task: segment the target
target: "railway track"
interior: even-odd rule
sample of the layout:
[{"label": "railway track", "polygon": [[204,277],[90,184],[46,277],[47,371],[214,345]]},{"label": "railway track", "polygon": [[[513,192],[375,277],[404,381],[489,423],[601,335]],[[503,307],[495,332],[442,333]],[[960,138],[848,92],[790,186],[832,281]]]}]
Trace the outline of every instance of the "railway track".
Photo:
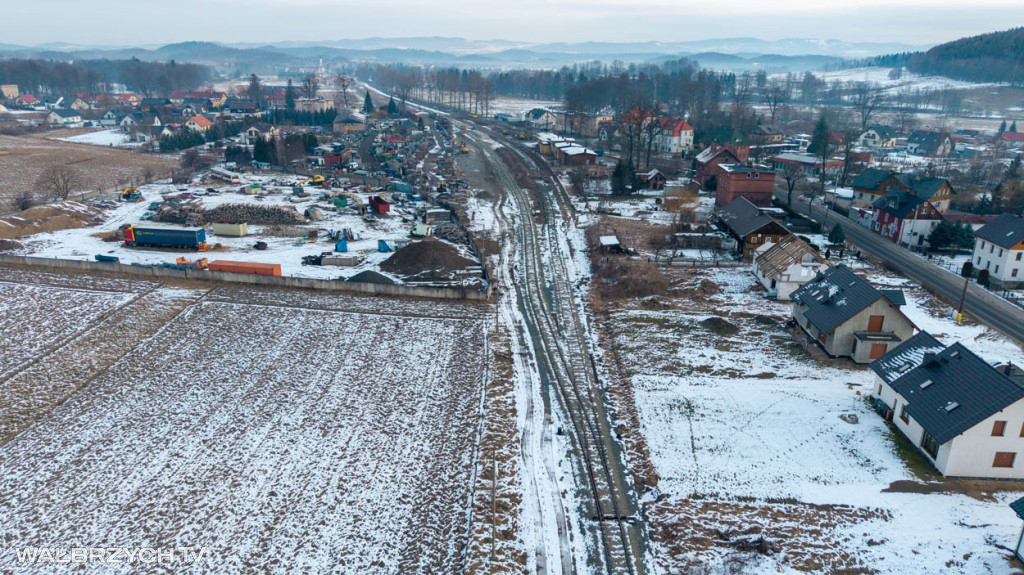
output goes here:
[{"label": "railway track", "polygon": [[[605,411],[588,346],[586,334],[574,296],[563,250],[568,248],[555,225],[564,222],[560,207],[549,194],[539,194],[541,204],[534,207],[528,195],[517,183],[508,166],[490,147],[470,134],[469,138],[494,167],[499,182],[518,211],[519,217],[508,220],[518,246],[516,282],[520,295],[520,308],[538,353],[538,364],[547,383],[554,391],[570,429],[566,430],[578,455],[576,464],[583,483],[580,487],[594,539],[596,552],[592,558],[604,573],[634,575],[646,573],[643,563],[642,524],[636,520],[636,504],[630,495]],[[531,170],[546,173],[541,165],[521,150],[502,142]],[[543,226],[537,224],[534,217],[535,208],[548,216]],[[552,187],[559,185],[554,173],[547,168]]]}]

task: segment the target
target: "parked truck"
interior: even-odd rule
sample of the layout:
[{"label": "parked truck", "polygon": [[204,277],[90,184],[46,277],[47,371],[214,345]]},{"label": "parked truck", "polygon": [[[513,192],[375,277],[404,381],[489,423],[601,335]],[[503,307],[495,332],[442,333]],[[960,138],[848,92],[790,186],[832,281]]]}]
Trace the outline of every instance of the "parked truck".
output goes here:
[{"label": "parked truck", "polygon": [[132,226],[128,226],[122,229],[125,246],[136,246],[180,248],[202,251],[209,249],[206,239],[205,229],[200,228],[192,229],[168,228],[147,228]]}]

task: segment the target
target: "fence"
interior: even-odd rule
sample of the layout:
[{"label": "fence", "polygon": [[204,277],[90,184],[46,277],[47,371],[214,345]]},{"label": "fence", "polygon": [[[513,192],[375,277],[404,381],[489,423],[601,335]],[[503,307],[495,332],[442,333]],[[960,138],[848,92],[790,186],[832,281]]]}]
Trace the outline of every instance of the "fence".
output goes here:
[{"label": "fence", "polygon": [[484,289],[463,287],[417,286],[352,282],[341,280],[258,275],[188,269],[183,270],[158,267],[125,265],[114,262],[98,262],[0,254],[0,265],[12,265],[55,268],[65,270],[94,271],[154,277],[161,277],[201,281],[209,281],[292,288],[335,291],[371,295],[477,301],[489,301],[491,296],[491,285]]},{"label": "fence", "polygon": [[681,258],[665,257],[663,258],[648,258],[649,262],[665,266],[698,267],[740,267],[748,264],[742,261],[730,260]]}]

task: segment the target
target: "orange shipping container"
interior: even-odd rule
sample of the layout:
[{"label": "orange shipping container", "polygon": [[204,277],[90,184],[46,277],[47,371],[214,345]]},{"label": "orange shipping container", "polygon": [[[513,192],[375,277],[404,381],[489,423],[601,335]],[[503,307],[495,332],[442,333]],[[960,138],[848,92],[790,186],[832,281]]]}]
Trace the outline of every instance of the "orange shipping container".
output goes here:
[{"label": "orange shipping container", "polygon": [[278,276],[282,275],[280,264],[273,264],[220,260],[209,262],[208,267],[209,271],[217,271],[265,275]]}]

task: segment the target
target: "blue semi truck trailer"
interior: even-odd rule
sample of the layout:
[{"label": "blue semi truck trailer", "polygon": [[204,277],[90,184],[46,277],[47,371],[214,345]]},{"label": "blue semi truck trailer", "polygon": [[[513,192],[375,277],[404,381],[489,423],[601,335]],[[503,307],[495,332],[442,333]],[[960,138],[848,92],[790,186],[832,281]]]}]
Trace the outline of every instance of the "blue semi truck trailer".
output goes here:
[{"label": "blue semi truck trailer", "polygon": [[209,248],[206,242],[206,233],[204,228],[188,229],[158,228],[145,228],[130,226],[124,229],[124,241],[126,246],[144,246],[195,249],[194,250],[204,251]]}]

